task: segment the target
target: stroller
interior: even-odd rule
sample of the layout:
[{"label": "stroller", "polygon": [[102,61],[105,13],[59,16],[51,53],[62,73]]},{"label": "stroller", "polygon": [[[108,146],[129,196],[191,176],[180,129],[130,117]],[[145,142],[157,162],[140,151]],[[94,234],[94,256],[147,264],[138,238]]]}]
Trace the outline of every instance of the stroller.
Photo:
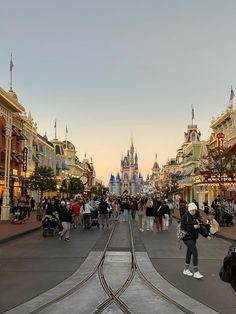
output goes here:
[{"label": "stroller", "polygon": [[226,226],[233,225],[233,220],[234,216],[226,211],[224,211],[223,218],[223,224],[224,224],[228,225]]},{"label": "stroller", "polygon": [[12,224],[21,224],[26,223],[26,215],[24,211],[25,210],[18,209],[17,210],[14,214],[11,221]]},{"label": "stroller", "polygon": [[91,211],[91,226],[97,226],[97,228],[99,228],[98,215],[98,210],[95,210]]},{"label": "stroller", "polygon": [[60,222],[58,218],[54,215],[45,215],[42,220],[43,236],[53,236],[58,234],[59,230]]}]

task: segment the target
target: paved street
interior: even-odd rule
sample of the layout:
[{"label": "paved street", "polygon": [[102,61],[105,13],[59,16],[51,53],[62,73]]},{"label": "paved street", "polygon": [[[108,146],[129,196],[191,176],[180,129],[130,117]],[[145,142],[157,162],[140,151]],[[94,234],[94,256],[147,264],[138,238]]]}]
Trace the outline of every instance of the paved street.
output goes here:
[{"label": "paved street", "polygon": [[[68,244],[63,241],[59,241],[57,237],[42,237],[42,231],[38,230],[20,237],[8,241],[2,242],[0,247],[1,269],[1,276],[0,289],[2,292],[0,296],[0,312],[2,313],[16,306],[25,302],[55,286],[73,274],[83,263],[89,254],[89,252],[100,252],[109,233],[109,229],[100,230],[96,228],[86,231],[81,228],[72,232],[71,240]],[[203,238],[199,239],[199,266],[201,271],[205,276],[203,280],[199,281],[183,276],[182,273],[184,262],[185,248],[179,249],[176,239],[175,228],[175,221],[168,232],[148,232],[140,233],[136,227],[136,222],[133,222],[134,227],[135,249],[139,252],[147,252],[150,259],[157,272],[166,280],[178,289],[198,301],[220,313],[235,313],[236,305],[236,300],[235,295],[230,286],[220,281],[218,273],[223,258],[228,249],[229,241],[215,236],[210,242]],[[22,227],[29,230],[32,222],[31,228],[36,228],[41,224],[32,220]],[[126,240],[124,238],[119,244],[119,248],[122,252],[122,245],[125,247]],[[20,226],[10,226],[6,224],[4,228],[15,227],[20,228]],[[117,240],[113,247],[118,245]],[[125,222],[120,222],[120,224],[125,224]]]}]

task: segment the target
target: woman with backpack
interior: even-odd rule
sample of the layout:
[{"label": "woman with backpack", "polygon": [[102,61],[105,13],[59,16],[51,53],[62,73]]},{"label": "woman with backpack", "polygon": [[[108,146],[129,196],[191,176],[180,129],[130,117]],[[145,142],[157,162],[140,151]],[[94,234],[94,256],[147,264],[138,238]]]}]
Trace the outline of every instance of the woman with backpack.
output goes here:
[{"label": "woman with backpack", "polygon": [[[184,275],[189,276],[193,276],[193,278],[198,279],[204,278],[203,277],[203,276],[198,270],[198,252],[196,244],[198,239],[199,233],[205,237],[210,240],[211,238],[209,233],[203,224],[200,223],[197,217],[197,207],[195,203],[189,203],[188,206],[188,210],[181,218],[181,229],[185,230],[188,233],[184,236],[183,241],[187,248],[186,256],[185,261],[185,267],[183,273]],[[189,269],[190,262],[193,255],[193,267],[194,273],[192,273]]]}]

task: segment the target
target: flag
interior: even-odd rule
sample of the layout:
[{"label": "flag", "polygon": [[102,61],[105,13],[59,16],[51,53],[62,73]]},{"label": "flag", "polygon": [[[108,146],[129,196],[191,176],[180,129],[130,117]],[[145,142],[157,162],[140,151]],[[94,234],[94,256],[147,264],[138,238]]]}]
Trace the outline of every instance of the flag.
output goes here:
[{"label": "flag", "polygon": [[194,118],[194,108],[192,106],[192,121]]},{"label": "flag", "polygon": [[66,126],[66,135],[68,133],[67,124]]},{"label": "flag", "polygon": [[55,121],[54,128],[56,128],[56,119]]},{"label": "flag", "polygon": [[234,92],[232,88],[232,86],[231,86],[230,99],[230,100],[234,100],[233,99],[235,95]]},{"label": "flag", "polygon": [[12,59],[12,54],[11,54],[10,67],[10,72],[11,72],[14,66]]}]

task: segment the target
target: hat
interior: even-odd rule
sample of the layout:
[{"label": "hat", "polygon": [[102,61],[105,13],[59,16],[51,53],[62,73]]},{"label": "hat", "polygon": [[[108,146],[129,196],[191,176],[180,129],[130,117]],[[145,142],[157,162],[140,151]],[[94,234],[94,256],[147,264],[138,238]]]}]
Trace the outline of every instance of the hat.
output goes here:
[{"label": "hat", "polygon": [[189,203],[188,206],[188,211],[195,210],[197,210],[197,207],[195,203]]}]

